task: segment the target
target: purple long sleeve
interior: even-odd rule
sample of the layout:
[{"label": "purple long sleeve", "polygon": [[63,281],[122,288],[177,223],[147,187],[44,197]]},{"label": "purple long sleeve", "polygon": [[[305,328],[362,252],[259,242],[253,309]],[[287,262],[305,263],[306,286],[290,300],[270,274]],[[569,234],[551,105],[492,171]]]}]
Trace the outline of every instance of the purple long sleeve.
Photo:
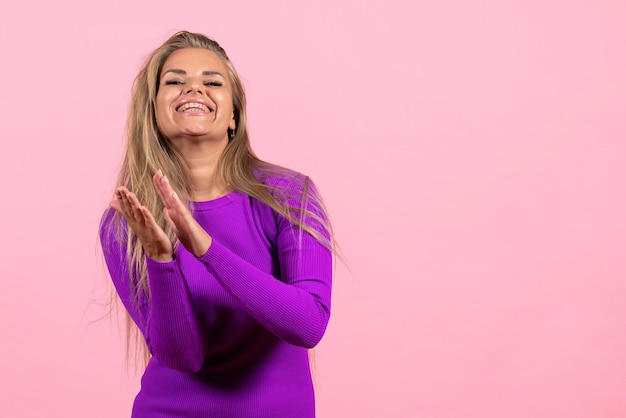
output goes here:
[{"label": "purple long sleeve", "polygon": [[101,234],[107,266],[122,301],[141,330],[153,355],[142,380],[142,389],[135,401],[133,416],[231,416],[313,417],[314,413],[313,394],[306,347],[317,345],[325,330],[330,313],[332,263],[331,252],[307,233],[301,234],[292,224],[265,205],[241,193],[235,192],[218,199],[194,204],[194,216],[214,239],[206,255],[198,259],[179,246],[173,262],[161,263],[147,259],[151,300],[136,306],[129,302],[128,277],[124,251],[110,231],[111,213],[106,214],[102,221]]},{"label": "purple long sleeve", "polygon": [[[330,290],[323,278],[330,263],[328,252],[325,248],[307,245],[299,252],[293,243],[288,247],[280,249],[281,266],[285,266],[284,282],[278,281],[270,275],[259,272],[256,268],[235,255],[218,242],[214,242],[210,249],[201,259],[219,282],[239,301],[253,317],[280,338],[292,344],[309,348],[314,347],[322,339],[329,317],[329,302]],[[298,254],[304,255],[299,269],[288,268],[298,263]]]},{"label": "purple long sleeve", "polygon": [[179,267],[175,262],[161,263],[148,259],[147,264],[149,281],[151,293],[151,307],[148,325],[145,334],[149,348],[152,354],[168,367],[184,372],[192,373],[197,372],[201,369],[206,351],[206,339],[203,335],[205,332],[193,304],[185,281]]}]

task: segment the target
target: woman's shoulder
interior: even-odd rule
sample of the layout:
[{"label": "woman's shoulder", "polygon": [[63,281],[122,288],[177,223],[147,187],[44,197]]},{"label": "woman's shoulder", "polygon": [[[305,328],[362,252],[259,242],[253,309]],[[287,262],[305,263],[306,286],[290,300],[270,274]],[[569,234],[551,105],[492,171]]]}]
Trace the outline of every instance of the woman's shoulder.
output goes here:
[{"label": "woman's shoulder", "polygon": [[253,170],[254,175],[259,181],[268,186],[279,187],[283,187],[296,186],[302,183],[309,177],[299,172],[288,168],[270,164],[268,164],[261,167],[258,167]]},{"label": "woman's shoulder", "polygon": [[282,207],[285,211],[280,211],[279,219],[284,218],[287,212],[291,218],[290,222],[296,219],[315,229],[326,231],[327,227],[327,215],[323,200],[311,178],[303,173],[277,166],[272,166],[268,169],[255,173],[259,181],[265,185],[267,191],[271,196],[275,203]]},{"label": "woman's shoulder", "polygon": [[99,234],[102,243],[110,244],[116,242],[119,244],[125,240],[125,228],[122,227],[125,223],[123,219],[118,215],[115,209],[108,207],[104,211],[101,217],[99,228]]},{"label": "woman's shoulder", "polygon": [[282,203],[286,203],[294,199],[300,200],[304,197],[309,196],[317,196],[317,191],[313,182],[309,176],[297,171],[282,167],[267,164],[268,166],[255,170],[254,175],[267,189],[274,199]]}]

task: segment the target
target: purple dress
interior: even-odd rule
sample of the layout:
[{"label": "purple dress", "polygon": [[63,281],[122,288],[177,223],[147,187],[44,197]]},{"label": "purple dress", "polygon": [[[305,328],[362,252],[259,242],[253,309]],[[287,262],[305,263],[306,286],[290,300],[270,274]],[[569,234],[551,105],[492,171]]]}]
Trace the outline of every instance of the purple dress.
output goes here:
[{"label": "purple dress", "polygon": [[[151,300],[141,300],[137,306],[130,302],[128,265],[125,253],[125,244],[118,242],[112,226],[114,211],[110,208],[103,216],[100,233],[106,264],[121,300],[144,336],[152,356],[141,380],[141,389],[134,402],[132,416],[139,418],[201,417],[205,418],[236,417],[306,418],[315,416],[314,395],[307,349],[316,345],[324,334],[330,315],[332,264],[331,251],[263,203],[242,193],[234,192],[214,200],[194,203],[194,217],[211,236],[213,241],[206,254],[197,259],[180,244],[172,261],[162,263],[146,258]],[[306,220],[307,224],[326,234],[314,220]],[[307,207],[319,214],[314,207]]]}]

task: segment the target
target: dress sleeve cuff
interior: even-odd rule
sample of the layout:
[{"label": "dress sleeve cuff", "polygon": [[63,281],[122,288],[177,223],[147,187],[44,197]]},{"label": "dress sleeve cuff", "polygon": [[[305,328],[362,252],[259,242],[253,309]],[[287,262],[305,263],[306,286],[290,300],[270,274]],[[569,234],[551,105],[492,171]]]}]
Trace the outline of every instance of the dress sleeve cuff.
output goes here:
[{"label": "dress sleeve cuff", "polygon": [[161,279],[155,280],[149,280],[149,284],[152,289],[156,286],[162,286],[165,288],[169,288],[168,284],[173,284],[178,282],[180,277],[180,271],[178,265],[175,260],[164,262],[157,261],[146,256],[146,265],[148,274],[148,278],[155,278],[159,277]]}]

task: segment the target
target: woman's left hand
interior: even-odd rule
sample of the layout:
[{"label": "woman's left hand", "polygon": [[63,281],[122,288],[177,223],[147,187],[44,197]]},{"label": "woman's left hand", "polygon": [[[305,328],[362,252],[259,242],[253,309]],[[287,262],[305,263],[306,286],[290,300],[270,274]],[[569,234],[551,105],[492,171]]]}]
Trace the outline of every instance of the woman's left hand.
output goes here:
[{"label": "woman's left hand", "polygon": [[197,222],[193,217],[189,210],[172,188],[167,178],[166,178],[159,169],[153,176],[153,183],[164,205],[164,216],[172,226],[180,242],[186,249],[197,257],[203,256],[211,245],[212,239],[209,235]]}]

